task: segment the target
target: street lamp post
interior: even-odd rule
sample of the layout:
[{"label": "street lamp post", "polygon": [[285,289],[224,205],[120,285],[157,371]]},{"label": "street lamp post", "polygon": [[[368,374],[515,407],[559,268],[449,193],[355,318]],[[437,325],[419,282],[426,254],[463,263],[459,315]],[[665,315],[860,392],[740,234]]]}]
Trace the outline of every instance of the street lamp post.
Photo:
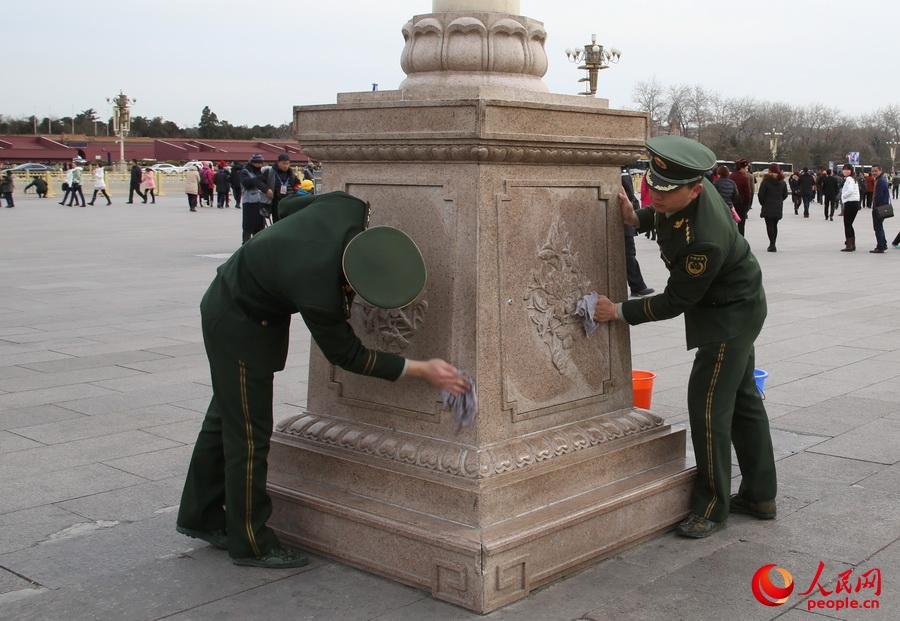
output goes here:
[{"label": "street lamp post", "polygon": [[895,170],[895,164],[896,158],[897,146],[900,145],[900,141],[888,141],[887,144],[889,146],[891,162],[891,167],[892,171]]},{"label": "street lamp post", "polygon": [[577,69],[588,71],[588,75],[580,79],[579,82],[589,82],[586,92],[579,93],[586,96],[592,96],[596,95],[598,83],[598,75],[600,70],[608,68],[613,63],[617,63],[621,56],[621,52],[615,48],[606,49],[597,43],[597,34],[591,34],[591,43],[584,45],[583,49],[573,48],[566,49],[566,55],[570,62],[577,63],[583,61],[582,65]]},{"label": "street lamp post", "polygon": [[120,151],[120,166],[124,167],[125,161],[125,139],[130,131],[130,105],[137,102],[135,98],[130,98],[120,91],[119,95],[112,98],[107,98],[107,101],[113,104],[113,131],[119,137]]},{"label": "street lamp post", "polygon": [[774,128],[769,132],[765,132],[764,135],[769,137],[770,143],[770,149],[772,157],[772,162],[775,162],[777,159],[777,155],[780,137],[783,136],[783,132],[779,132]]}]

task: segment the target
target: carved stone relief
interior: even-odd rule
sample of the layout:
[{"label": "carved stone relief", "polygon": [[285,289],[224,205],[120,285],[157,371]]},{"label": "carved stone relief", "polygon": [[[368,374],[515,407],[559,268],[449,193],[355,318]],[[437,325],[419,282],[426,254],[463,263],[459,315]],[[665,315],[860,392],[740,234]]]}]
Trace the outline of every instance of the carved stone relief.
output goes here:
[{"label": "carved stone relief", "polygon": [[356,298],[355,305],[363,315],[362,325],[366,334],[376,339],[374,345],[377,349],[393,353],[400,354],[406,350],[415,334],[423,324],[428,307],[428,300],[419,300],[401,309],[388,310],[374,307]]},{"label": "carved stone relief", "polygon": [[573,315],[577,301],[591,290],[591,284],[584,274],[570,236],[558,214],[553,221],[544,244],[539,249],[537,255],[541,261],[541,266],[531,271],[531,281],[524,297],[530,318],[538,334],[548,349],[554,366],[561,373],[565,373],[572,362],[568,353],[575,341],[577,331],[581,329],[581,320]]}]

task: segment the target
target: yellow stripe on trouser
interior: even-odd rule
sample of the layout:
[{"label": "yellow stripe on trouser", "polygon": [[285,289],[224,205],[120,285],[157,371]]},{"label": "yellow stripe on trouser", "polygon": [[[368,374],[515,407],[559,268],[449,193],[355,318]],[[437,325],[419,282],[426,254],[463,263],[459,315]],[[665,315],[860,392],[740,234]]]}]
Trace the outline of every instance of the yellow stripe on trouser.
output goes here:
[{"label": "yellow stripe on trouser", "polygon": [[257,557],[261,556],[255,538],[252,522],[252,488],[253,466],[253,457],[254,451],[253,446],[252,427],[249,410],[246,385],[246,366],[244,362],[240,362],[240,384],[242,411],[244,418],[248,452],[247,458],[246,491],[245,527],[248,540],[254,553]]},{"label": "yellow stripe on trouser", "polygon": [[708,520],[717,500],[714,476],[713,448],[711,422],[712,408],[715,392],[715,388],[724,358],[726,343],[723,342],[720,347],[711,379],[707,395],[706,406],[706,427],[707,459],[708,483],[712,496],[703,517]]}]

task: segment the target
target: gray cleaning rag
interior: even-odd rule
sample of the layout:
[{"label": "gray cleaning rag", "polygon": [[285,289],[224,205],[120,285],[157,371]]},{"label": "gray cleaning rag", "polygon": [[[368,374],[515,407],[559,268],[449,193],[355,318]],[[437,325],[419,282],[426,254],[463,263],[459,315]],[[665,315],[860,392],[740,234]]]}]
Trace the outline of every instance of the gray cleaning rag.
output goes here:
[{"label": "gray cleaning rag", "polygon": [[587,336],[591,336],[597,329],[599,325],[594,319],[595,310],[599,297],[598,292],[592,291],[581,298],[577,303],[574,315],[582,318],[585,331]]},{"label": "gray cleaning rag", "polygon": [[477,414],[478,407],[477,398],[477,393],[474,379],[467,373],[463,371],[462,373],[466,380],[468,385],[467,391],[460,395],[454,395],[446,391],[442,391],[441,395],[443,407],[450,410],[453,415],[455,427],[455,432],[458,434],[463,427],[468,427],[472,425]]}]

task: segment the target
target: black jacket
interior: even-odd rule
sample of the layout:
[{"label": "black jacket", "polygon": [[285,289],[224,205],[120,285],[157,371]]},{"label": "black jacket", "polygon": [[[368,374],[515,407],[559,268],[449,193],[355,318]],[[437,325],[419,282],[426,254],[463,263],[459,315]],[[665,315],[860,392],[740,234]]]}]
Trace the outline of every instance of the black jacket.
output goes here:
[{"label": "black jacket", "polygon": [[812,174],[808,172],[799,174],[799,189],[802,195],[810,196],[815,194],[815,180]]},{"label": "black jacket", "polygon": [[838,178],[834,174],[825,176],[822,183],[823,193],[829,197],[835,197],[840,191],[840,183]]},{"label": "black jacket", "polygon": [[788,195],[787,185],[783,178],[779,179],[778,175],[767,173],[760,185],[758,192],[758,197],[761,208],[761,217],[766,218],[779,219],[783,217],[783,203]]},{"label": "black jacket", "polygon": [[140,185],[142,178],[142,171],[141,167],[137,165],[133,165],[130,170],[130,182],[133,186],[135,184]]},{"label": "black jacket", "polygon": [[224,193],[228,191],[231,186],[231,176],[225,168],[219,168],[214,176],[214,184],[218,193]]}]

